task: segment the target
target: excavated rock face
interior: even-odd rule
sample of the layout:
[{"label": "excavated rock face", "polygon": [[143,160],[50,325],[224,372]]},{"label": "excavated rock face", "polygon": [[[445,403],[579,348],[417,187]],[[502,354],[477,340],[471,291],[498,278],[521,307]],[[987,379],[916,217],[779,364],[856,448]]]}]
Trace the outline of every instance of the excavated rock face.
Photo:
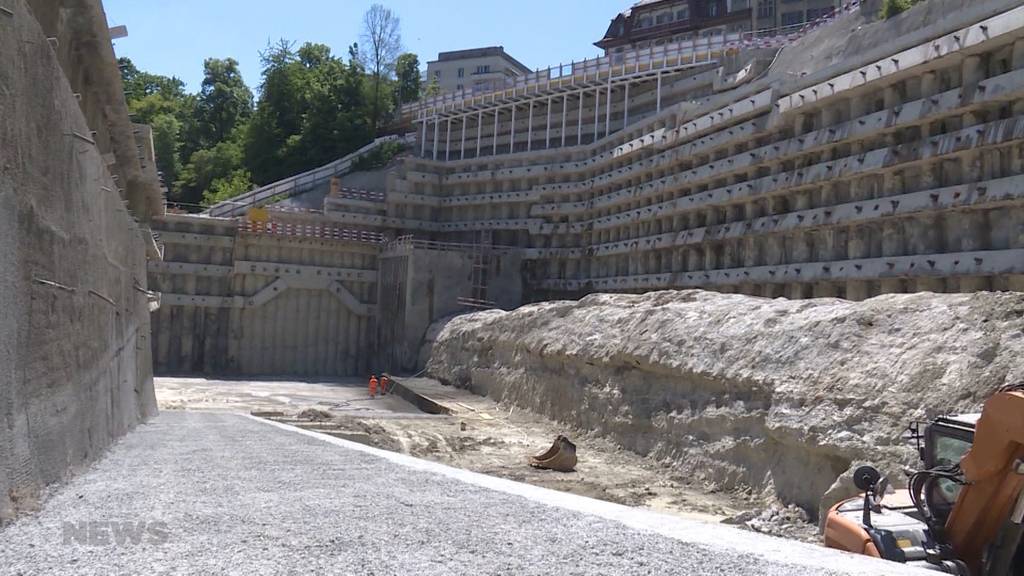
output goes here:
[{"label": "excavated rock face", "polygon": [[1024,381],[1024,294],[1006,293],[884,295],[861,303],[834,299],[791,301],[689,290],[630,295],[595,294],[578,301],[558,301],[526,306],[511,312],[489,311],[456,317],[441,328],[430,352],[428,371],[442,381],[524,407],[582,429],[607,434],[628,449],[660,459],[697,480],[714,483],[724,489],[750,486],[817,514],[823,495],[854,462],[869,461],[888,469],[917,465],[917,453],[900,438],[909,421],[949,413],[977,411],[986,397],[1003,384]]}]

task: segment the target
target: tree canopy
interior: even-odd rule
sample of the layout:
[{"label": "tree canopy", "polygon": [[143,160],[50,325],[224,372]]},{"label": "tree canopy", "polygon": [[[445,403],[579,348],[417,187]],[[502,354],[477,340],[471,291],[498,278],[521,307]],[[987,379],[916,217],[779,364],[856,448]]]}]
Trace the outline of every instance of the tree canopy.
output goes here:
[{"label": "tree canopy", "polygon": [[375,131],[384,109],[382,100],[383,94],[383,85],[391,76],[401,51],[400,18],[389,9],[379,4],[373,4],[364,15],[362,39],[368,48],[365,55],[366,67],[372,72],[373,92],[371,103],[371,128]]},{"label": "tree canopy", "polygon": [[189,93],[181,79],[140,71],[128,57],[119,60],[126,97],[135,121],[152,125],[157,166],[168,189],[168,200],[193,211],[262,185],[320,166],[364,146],[374,138],[379,127],[389,123],[398,104],[420,98],[419,58],[414,54],[401,54],[398,16],[379,6],[372,7],[365,17],[367,48],[365,52],[356,43],[348,47],[347,58],[334,55],[328,45],[280,40],[260,53],[262,72],[256,96],[246,84],[235,58],[208,58],[203,62],[204,78],[197,93]]},{"label": "tree canopy", "polygon": [[400,105],[416,101],[420,98],[421,88],[420,64],[417,55],[412,53],[404,53],[399,56],[396,61],[397,104]]}]

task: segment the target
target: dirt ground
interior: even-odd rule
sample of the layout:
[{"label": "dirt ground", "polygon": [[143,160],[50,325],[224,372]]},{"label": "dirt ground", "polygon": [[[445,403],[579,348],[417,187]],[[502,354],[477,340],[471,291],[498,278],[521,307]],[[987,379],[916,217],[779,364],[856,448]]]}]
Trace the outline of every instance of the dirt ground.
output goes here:
[{"label": "dirt ground", "polygon": [[[409,387],[428,396],[454,412],[446,415],[425,414],[395,394],[371,400],[362,382],[301,382],[157,378],[156,386],[160,409],[226,410],[250,413],[330,435],[482,473],[626,505],[646,508],[693,519],[731,523],[764,533],[813,542],[820,541],[815,527],[801,510],[768,504],[755,495],[739,492],[720,492],[713,487],[693,484],[650,459],[621,449],[607,439],[577,431],[540,417],[473,394],[426,381],[410,381]],[[544,451],[558,434],[566,434],[577,446],[577,470],[567,473],[535,469],[526,464],[530,455]]]}]

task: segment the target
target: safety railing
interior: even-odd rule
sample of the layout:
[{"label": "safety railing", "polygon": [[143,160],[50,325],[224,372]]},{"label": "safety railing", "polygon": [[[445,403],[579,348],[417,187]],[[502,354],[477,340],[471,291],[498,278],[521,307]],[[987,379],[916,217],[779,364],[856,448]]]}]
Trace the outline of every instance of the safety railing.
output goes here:
[{"label": "safety railing", "polygon": [[375,244],[382,244],[386,241],[383,234],[376,232],[364,230],[354,230],[323,223],[309,224],[246,220],[239,223],[239,231],[247,234],[286,237],[292,237],[311,238]]},{"label": "safety railing", "polygon": [[417,249],[422,249],[439,251],[466,252],[488,250],[495,252],[501,252],[519,250],[519,247],[501,245],[470,243],[447,242],[419,239],[411,235],[406,235],[395,238],[386,244],[385,251],[390,252]]},{"label": "safety railing", "polygon": [[329,198],[336,199],[346,199],[369,202],[381,203],[385,201],[385,193],[380,191],[374,191],[350,188],[340,188],[339,190],[331,193]]}]

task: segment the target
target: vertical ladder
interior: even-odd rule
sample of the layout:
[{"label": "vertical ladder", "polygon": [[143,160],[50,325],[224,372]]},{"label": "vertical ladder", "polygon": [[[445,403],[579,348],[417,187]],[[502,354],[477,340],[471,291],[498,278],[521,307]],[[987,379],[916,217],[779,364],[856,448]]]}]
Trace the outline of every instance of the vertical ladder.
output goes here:
[{"label": "vertical ladder", "polygon": [[489,267],[490,269],[491,247],[493,242],[491,230],[485,230],[479,232],[474,248],[473,262],[471,280],[471,298],[481,304],[487,302]]}]

